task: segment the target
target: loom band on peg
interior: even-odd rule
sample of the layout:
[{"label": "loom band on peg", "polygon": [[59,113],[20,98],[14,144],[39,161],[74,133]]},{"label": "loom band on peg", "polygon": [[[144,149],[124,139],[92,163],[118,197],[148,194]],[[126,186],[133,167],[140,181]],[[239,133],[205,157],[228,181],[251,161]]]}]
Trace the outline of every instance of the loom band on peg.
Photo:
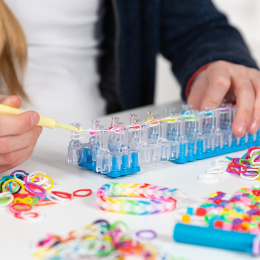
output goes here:
[{"label": "loom band on peg", "polygon": [[7,180],[7,181],[3,183],[2,190],[3,191],[5,192],[6,191],[5,188],[7,184],[13,182],[18,183],[21,187],[21,193],[23,194],[25,190],[23,183],[19,180],[14,179],[11,179]]}]

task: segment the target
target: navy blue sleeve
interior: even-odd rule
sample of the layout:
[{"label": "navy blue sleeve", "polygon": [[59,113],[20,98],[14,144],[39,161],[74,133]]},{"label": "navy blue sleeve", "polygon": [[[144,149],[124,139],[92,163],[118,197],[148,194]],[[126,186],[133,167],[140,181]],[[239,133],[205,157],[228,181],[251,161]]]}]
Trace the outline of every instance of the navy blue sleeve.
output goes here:
[{"label": "navy blue sleeve", "polygon": [[210,0],[161,0],[161,39],[160,50],[163,55],[172,62],[172,69],[182,87],[182,97],[185,101],[185,88],[189,79],[199,68],[208,63],[219,60],[223,60],[257,69],[257,65],[251,56],[247,47],[240,33],[234,27],[230,26],[226,17],[216,9]]}]

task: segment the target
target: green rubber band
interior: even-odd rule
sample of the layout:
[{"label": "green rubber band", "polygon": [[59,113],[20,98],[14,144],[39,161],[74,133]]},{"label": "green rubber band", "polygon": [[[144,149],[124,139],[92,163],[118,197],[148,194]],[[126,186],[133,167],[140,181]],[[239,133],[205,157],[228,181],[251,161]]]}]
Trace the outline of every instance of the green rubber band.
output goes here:
[{"label": "green rubber band", "polygon": [[129,228],[127,224],[125,222],[121,221],[117,221],[113,223],[112,223],[110,227],[111,230],[116,229],[117,226],[120,225],[124,226],[126,230],[129,230]]},{"label": "green rubber band", "polygon": [[257,155],[260,155],[260,152],[257,152],[255,153],[250,157],[249,162],[251,166],[260,166],[260,164],[253,164],[252,159],[253,158],[257,157]]}]

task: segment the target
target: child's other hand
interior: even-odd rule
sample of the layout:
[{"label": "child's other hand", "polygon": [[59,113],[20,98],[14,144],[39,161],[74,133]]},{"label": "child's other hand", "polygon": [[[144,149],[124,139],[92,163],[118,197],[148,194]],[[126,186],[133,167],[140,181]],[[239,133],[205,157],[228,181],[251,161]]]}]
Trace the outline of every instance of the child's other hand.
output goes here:
[{"label": "child's other hand", "polygon": [[241,137],[248,131],[250,133],[256,133],[260,126],[260,73],[258,70],[224,61],[218,61],[210,64],[208,68],[199,74],[199,75],[195,80],[190,91],[188,99],[188,103],[193,105],[193,108],[202,110],[206,107],[219,107],[224,98],[228,98],[233,95],[236,99],[236,103],[238,108],[233,124],[232,129],[236,136]]},{"label": "child's other hand", "polygon": [[[34,126],[39,122],[39,115],[33,111],[29,111],[18,115],[6,114],[0,114],[0,172],[3,172],[12,168],[20,164],[31,156],[36,143],[39,136],[43,128]],[[0,103],[3,104],[19,108],[21,104],[20,98],[16,96],[4,96],[0,95]]]}]

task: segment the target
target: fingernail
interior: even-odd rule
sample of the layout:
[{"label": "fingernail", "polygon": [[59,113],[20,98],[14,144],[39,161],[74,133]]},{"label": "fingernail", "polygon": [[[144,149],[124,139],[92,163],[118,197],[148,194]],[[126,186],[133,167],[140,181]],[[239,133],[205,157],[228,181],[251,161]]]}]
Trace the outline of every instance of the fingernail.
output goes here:
[{"label": "fingernail", "polygon": [[256,120],[252,120],[254,121],[250,124],[250,128],[253,133],[256,133],[258,131],[259,127],[258,122]]},{"label": "fingernail", "polygon": [[31,125],[34,126],[39,122],[39,115],[35,112],[34,112],[31,117]]},{"label": "fingernail", "polygon": [[236,127],[238,132],[243,135],[245,134],[246,128],[246,124],[243,122],[239,122],[241,123],[238,123]]}]

